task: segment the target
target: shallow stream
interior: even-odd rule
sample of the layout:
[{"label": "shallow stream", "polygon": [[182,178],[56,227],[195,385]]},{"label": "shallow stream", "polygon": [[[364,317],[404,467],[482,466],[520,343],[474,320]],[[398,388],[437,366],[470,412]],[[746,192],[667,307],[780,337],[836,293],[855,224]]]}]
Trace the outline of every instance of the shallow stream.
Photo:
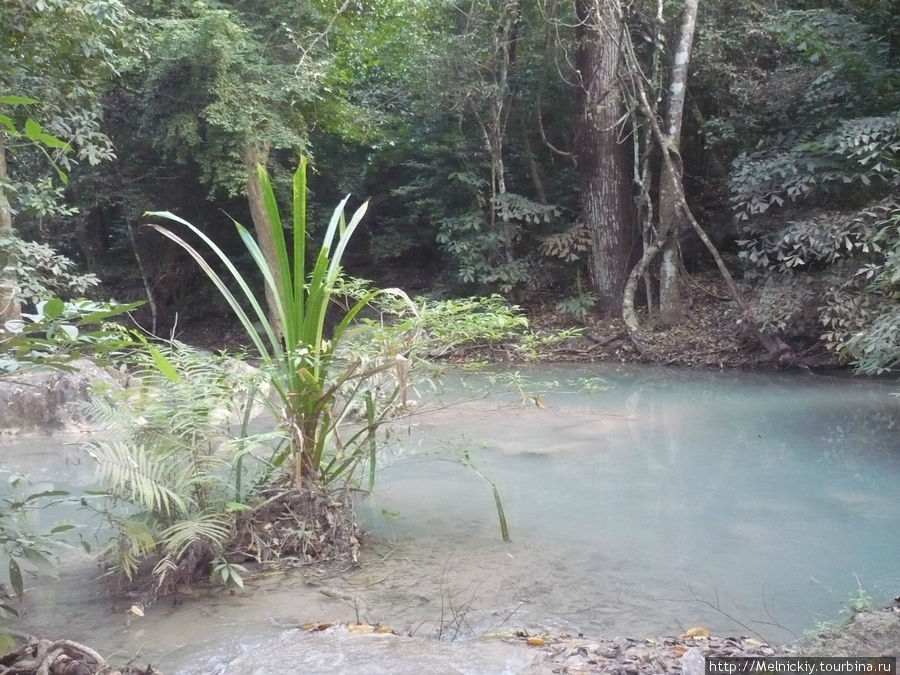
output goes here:
[{"label": "shallow stream", "polygon": [[[124,660],[137,653],[170,673],[273,672],[288,661],[296,672],[357,672],[354,658],[374,672],[486,672],[517,672],[528,659],[495,641],[473,643],[467,638],[516,629],[608,635],[663,636],[700,624],[718,633],[753,635],[779,642],[791,641],[818,622],[838,619],[850,596],[862,589],[881,605],[900,592],[900,513],[895,501],[900,478],[900,400],[890,395],[900,384],[797,374],[717,373],[630,367],[544,366],[508,374],[486,396],[487,376],[451,376],[442,407],[426,399],[420,413],[395,426],[374,496],[361,500],[358,510],[372,532],[362,567],[322,580],[308,570],[261,579],[244,594],[213,589],[176,607],[162,604],[126,625],[128,602],[112,607],[87,558],[72,553],[61,583],[39,582],[28,619],[35,631],[81,639]],[[4,442],[4,469],[23,470],[74,490],[90,485],[91,469],[73,446],[60,449],[60,439]],[[309,634],[286,628],[307,621],[354,621],[359,618],[423,637],[462,641],[451,646],[334,632]],[[501,541],[490,480],[498,486],[512,542]],[[356,607],[323,593],[320,584],[359,599]]]}]

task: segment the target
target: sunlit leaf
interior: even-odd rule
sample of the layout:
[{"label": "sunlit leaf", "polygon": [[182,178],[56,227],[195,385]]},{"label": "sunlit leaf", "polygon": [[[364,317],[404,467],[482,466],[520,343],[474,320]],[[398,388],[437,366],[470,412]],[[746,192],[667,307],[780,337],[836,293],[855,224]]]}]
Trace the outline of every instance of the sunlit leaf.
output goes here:
[{"label": "sunlit leaf", "polygon": [[28,139],[36,142],[40,140],[43,130],[41,124],[30,118],[26,120],[25,129],[25,134]]},{"label": "sunlit leaf", "polygon": [[15,105],[32,105],[38,103],[37,99],[16,95],[2,95],[0,98],[0,104]]}]

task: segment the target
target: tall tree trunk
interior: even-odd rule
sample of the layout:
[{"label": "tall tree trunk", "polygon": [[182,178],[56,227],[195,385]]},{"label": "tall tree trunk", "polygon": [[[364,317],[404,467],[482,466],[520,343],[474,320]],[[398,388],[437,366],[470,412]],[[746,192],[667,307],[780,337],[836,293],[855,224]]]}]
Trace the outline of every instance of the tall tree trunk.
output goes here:
[{"label": "tall tree trunk", "polygon": [[631,179],[626,148],[620,141],[620,131],[623,108],[618,73],[622,35],[624,28],[619,0],[575,0],[578,23],[578,55],[577,64],[581,77],[582,114],[579,125],[578,168],[583,220],[591,236],[592,249],[589,260],[591,281],[599,298],[599,310],[605,314],[617,313],[621,310],[622,293],[632,260],[636,235],[630,186]]},{"label": "tall tree trunk", "polygon": [[[21,319],[21,310],[18,298],[18,281],[15,273],[11,266],[14,261],[10,258],[10,254],[0,251],[0,331],[4,330],[3,325],[6,321]],[[6,133],[0,128],[0,239],[10,239],[14,234],[12,224],[12,211],[4,186],[7,179],[6,146]]]},{"label": "tall tree trunk", "polygon": [[[660,271],[660,321],[670,324],[678,322],[684,314],[684,306],[680,286],[680,256],[678,244],[679,224],[682,219],[677,203],[676,182],[681,186],[683,178],[680,165],[663,162],[660,184],[659,205],[660,230],[667,233],[663,247]],[[671,148],[679,148],[689,64],[695,28],[699,0],[685,0],[680,37],[673,62],[665,129]],[[679,175],[673,175],[670,169],[674,166]]]},{"label": "tall tree trunk", "polygon": [[[765,348],[771,360],[776,360],[781,365],[796,365],[806,367],[789,346],[776,336],[770,336],[758,325],[717,249],[695,218],[686,201],[683,186],[680,180],[672,181],[672,196],[677,214],[684,217],[714,259],[728,290],[738,307],[743,322],[755,335],[760,344]],[[643,80],[637,77],[640,68],[632,47],[629,43],[626,47],[626,60],[634,77],[637,100],[646,117],[661,152],[661,159],[671,175],[678,176],[682,174],[678,149],[671,144],[669,135],[661,129],[643,86]],[[637,282],[654,256],[658,254],[665,242],[666,233],[660,231],[651,246],[645,250],[640,261],[630,272],[623,298],[623,317],[631,339],[642,351],[646,345],[640,330],[633,304]]]},{"label": "tall tree trunk", "polygon": [[[261,183],[258,172],[258,165],[266,166],[270,148],[267,143],[260,147],[248,146],[244,149],[243,158],[247,176],[246,192],[254,228],[259,245],[263,255],[275,280],[279,296],[283,297],[282,280],[278,273],[277,255],[272,230],[272,225],[265,206]],[[265,290],[270,322],[277,334],[283,335],[282,327],[278,316],[276,300],[271,288],[266,283]]]}]

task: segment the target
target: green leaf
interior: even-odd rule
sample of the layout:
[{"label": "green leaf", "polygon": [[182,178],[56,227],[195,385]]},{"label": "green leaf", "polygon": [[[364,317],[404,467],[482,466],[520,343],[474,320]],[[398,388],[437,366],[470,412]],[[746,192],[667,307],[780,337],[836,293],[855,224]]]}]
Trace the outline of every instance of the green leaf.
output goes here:
[{"label": "green leaf", "polygon": [[29,117],[26,121],[25,132],[26,137],[33,141],[38,142],[43,132],[42,126],[37,122]]},{"label": "green leaf", "polygon": [[113,307],[93,312],[79,319],[78,325],[82,325],[98,323],[108,318],[120,315],[145,304],[145,300],[131,303],[118,305]]},{"label": "green leaf", "polygon": [[176,384],[180,382],[181,378],[175,367],[172,364],[162,353],[158,348],[148,343],[147,347],[159,372],[172,382]]},{"label": "green leaf", "polygon": [[149,212],[145,215],[164,218],[177,222],[187,227],[206,244],[223,263],[251,306],[271,345],[272,353],[266,348],[261,336],[234,295],[224,283],[222,279],[197,250],[172,231],[154,224],[150,226],[177,244],[193,258],[229,304],[264,361],[270,362],[281,351],[281,344],[259,302],[243,277],[234,265],[220,248],[200,230],[187,221],[169,212]]},{"label": "green leaf", "polygon": [[45,133],[41,133],[38,139],[38,142],[43,143],[45,146],[62,150],[66,152],[71,151],[71,146],[66,142],[50,134]]},{"label": "green leaf", "polygon": [[38,103],[37,99],[15,95],[4,95],[0,97],[0,104],[15,105],[32,105]]},{"label": "green leaf", "polygon": [[24,499],[23,504],[40,498],[60,496],[67,496],[71,493],[65,490],[47,490],[29,495]]},{"label": "green leaf", "polygon": [[55,566],[51,560],[34,548],[26,547],[23,550],[23,557],[35,566],[40,572],[50,575],[54,575],[56,571]]},{"label": "green leaf", "polygon": [[10,558],[9,563],[9,576],[11,585],[16,595],[21,599],[24,591],[24,587],[21,570],[18,564],[14,558]]},{"label": "green leaf", "polygon": [[70,524],[65,524],[56,526],[50,530],[50,534],[56,534],[70,530],[75,528],[75,526]]},{"label": "green leaf", "polygon": [[12,120],[10,117],[4,114],[0,114],[0,124],[6,129],[8,134],[14,136],[18,136],[18,133]]},{"label": "green leaf", "polygon": [[52,298],[44,302],[42,307],[43,313],[46,318],[54,319],[60,317],[64,311],[65,303],[59,298]]},{"label": "green leaf", "polygon": [[0,655],[5,655],[13,651],[17,646],[15,638],[10,633],[0,633]]}]

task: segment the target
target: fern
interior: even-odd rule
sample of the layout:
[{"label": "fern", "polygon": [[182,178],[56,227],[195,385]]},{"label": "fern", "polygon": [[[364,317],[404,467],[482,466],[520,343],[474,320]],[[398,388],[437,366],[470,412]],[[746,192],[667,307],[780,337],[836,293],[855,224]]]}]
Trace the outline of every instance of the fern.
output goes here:
[{"label": "fern", "polygon": [[163,513],[168,517],[187,512],[190,500],[188,496],[191,477],[183,472],[181,464],[175,457],[148,453],[144,445],[132,445],[116,441],[111,442],[97,441],[87,446],[87,451],[97,462],[99,479],[107,484],[114,495],[138,504],[151,511]]},{"label": "fern", "polygon": [[111,540],[99,554],[99,559],[108,561],[112,567],[111,571],[124,573],[128,579],[132,579],[139,570],[141,561],[155,552],[157,545],[153,527],[145,519],[138,517],[119,517],[106,514],[118,532],[118,536]]},{"label": "fern", "polygon": [[177,560],[181,558],[189,547],[193,545],[202,545],[214,550],[219,550],[230,537],[232,533],[232,522],[227,518],[215,513],[194,514],[191,518],[180,520],[164,530],[159,535],[159,540],[170,554]]},{"label": "fern", "polygon": [[235,411],[253,401],[250,393],[258,388],[261,374],[224,355],[213,355],[173,342],[134,356],[131,372],[140,384],[104,398],[95,397],[90,404],[90,417],[108,429],[106,440],[91,442],[85,449],[97,463],[97,475],[114,498],[133,504],[140,512],[127,518],[104,512],[117,534],[101,554],[115,570],[132,579],[147,559],[161,555],[153,569],[158,594],[196,573],[195,567],[220,554],[232,534],[235,509],[230,500],[240,499],[242,478],[250,451],[264,441],[244,434],[234,439],[229,432],[229,420]]}]

